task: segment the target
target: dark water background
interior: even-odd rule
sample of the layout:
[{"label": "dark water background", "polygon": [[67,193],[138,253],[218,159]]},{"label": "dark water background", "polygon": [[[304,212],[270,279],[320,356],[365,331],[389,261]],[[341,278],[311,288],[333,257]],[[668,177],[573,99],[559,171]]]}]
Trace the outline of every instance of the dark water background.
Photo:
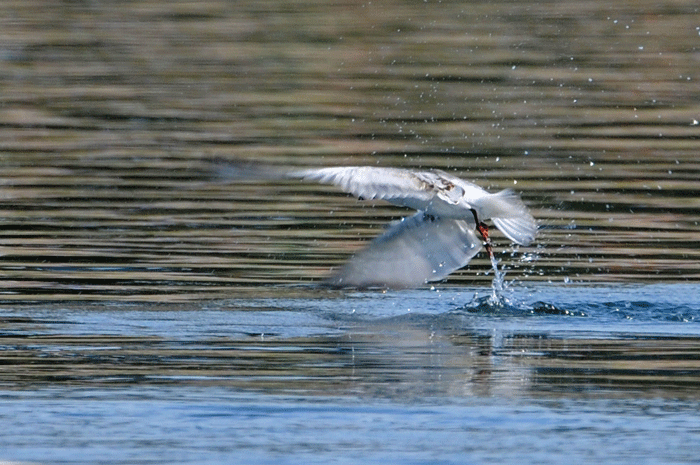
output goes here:
[{"label": "dark water background", "polygon": [[[151,2],[0,2],[0,422],[0,460],[48,463],[560,463],[696,463],[700,452],[700,267],[700,140],[700,8],[693,1],[591,1],[561,2]],[[491,303],[493,274],[483,253],[445,282],[412,291],[336,291],[316,286],[334,268],[406,210],[357,201],[331,187],[288,182],[222,182],[215,174],[225,162],[303,166],[368,165],[445,169],[494,191],[508,187],[519,191],[541,224],[535,245],[515,249],[495,233],[496,254],[508,272],[500,306]]]}]

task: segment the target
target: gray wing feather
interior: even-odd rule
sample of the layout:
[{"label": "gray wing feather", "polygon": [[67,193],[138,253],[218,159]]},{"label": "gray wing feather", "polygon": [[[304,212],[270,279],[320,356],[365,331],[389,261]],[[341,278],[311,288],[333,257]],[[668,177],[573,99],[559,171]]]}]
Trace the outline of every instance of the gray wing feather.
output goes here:
[{"label": "gray wing feather", "polygon": [[466,265],[481,249],[482,244],[475,234],[473,222],[464,220],[435,218],[420,212],[417,214],[394,223],[388,230],[355,255],[332,277],[328,281],[329,285],[344,287],[378,287],[405,288],[419,286],[431,281],[443,279],[456,270]]},{"label": "gray wing feather", "polygon": [[401,169],[374,167],[332,167],[328,168],[313,169],[294,171],[287,173],[287,177],[335,185],[344,191],[365,199],[380,199],[390,201],[400,201],[409,198],[419,201],[428,201],[434,197],[435,193],[433,186],[426,177],[433,173],[414,173],[410,171]]}]

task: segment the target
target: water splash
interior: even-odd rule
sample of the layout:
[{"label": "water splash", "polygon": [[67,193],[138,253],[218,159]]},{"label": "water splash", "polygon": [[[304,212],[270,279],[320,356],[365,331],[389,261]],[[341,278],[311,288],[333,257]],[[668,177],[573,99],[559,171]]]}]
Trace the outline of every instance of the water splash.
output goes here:
[{"label": "water splash", "polygon": [[505,274],[505,269],[499,268],[500,260],[496,258],[494,254],[490,254],[490,258],[492,266],[494,273],[494,278],[492,282],[492,292],[491,296],[493,304],[502,303],[505,298],[503,295],[504,288]]},{"label": "water splash", "polygon": [[518,310],[519,306],[511,302],[505,295],[505,291],[507,286],[505,282],[505,277],[506,273],[505,268],[500,267],[500,260],[493,254],[489,254],[494,275],[489,295],[481,296],[477,292],[470,302],[463,308],[470,312],[487,312],[485,313],[508,311],[514,311]]},{"label": "water splash", "polygon": [[505,267],[501,266],[501,261],[493,254],[489,254],[494,275],[491,286],[490,294],[481,297],[477,292],[472,299],[462,310],[472,313],[490,313],[523,315],[527,314],[548,315],[586,316],[585,312],[566,310],[547,302],[538,301],[533,304],[529,304],[521,300],[509,298],[506,295],[508,285],[505,280],[506,272]]},{"label": "water splash", "polygon": [[500,316],[510,316],[545,315],[574,316],[583,317],[588,316],[586,312],[578,310],[571,310],[563,308],[548,302],[539,301],[532,303],[527,303],[519,300],[515,300],[508,298],[501,294],[496,294],[492,293],[486,296],[479,296],[477,292],[469,303],[457,310],[458,313],[496,314]]}]

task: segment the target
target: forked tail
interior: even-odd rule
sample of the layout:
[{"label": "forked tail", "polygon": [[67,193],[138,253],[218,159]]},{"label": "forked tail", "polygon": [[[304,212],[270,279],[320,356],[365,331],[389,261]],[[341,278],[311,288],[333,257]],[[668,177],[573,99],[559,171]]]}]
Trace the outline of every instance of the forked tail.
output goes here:
[{"label": "forked tail", "polygon": [[507,189],[490,196],[483,208],[482,212],[487,218],[491,218],[495,226],[505,235],[514,242],[526,246],[533,242],[537,233],[538,226],[535,220],[525,205],[517,194],[509,189]]}]

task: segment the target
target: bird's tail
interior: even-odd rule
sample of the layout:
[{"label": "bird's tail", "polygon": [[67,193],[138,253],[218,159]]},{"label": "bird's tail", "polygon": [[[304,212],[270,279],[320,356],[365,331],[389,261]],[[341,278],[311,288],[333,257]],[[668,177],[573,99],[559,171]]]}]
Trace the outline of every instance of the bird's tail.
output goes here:
[{"label": "bird's tail", "polygon": [[534,241],[538,227],[536,222],[518,195],[510,189],[507,189],[490,196],[483,208],[482,214],[487,218],[491,218],[496,227],[510,239],[515,242],[521,245],[528,245]]}]

